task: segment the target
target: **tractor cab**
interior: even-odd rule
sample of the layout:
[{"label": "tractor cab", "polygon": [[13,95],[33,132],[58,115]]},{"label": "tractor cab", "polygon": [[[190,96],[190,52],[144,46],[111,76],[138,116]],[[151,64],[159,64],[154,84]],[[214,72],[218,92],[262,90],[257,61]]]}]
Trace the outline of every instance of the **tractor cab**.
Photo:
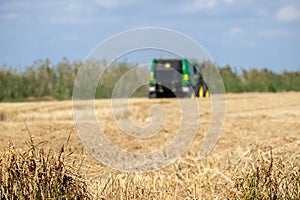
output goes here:
[{"label": "tractor cab", "polygon": [[206,94],[206,90],[208,93],[208,89],[198,68],[197,63],[191,63],[186,59],[154,59],[152,62],[149,85],[149,98],[157,98],[180,97],[184,97],[199,96],[200,90],[204,88],[205,90],[203,94]]}]

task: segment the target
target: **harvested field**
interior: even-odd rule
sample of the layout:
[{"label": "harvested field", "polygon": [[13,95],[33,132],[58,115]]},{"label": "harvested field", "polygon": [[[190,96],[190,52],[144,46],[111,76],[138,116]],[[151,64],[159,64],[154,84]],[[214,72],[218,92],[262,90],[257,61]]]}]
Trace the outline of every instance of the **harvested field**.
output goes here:
[{"label": "harvested field", "polygon": [[[27,103],[0,103],[0,132],[1,136],[0,145],[2,149],[8,146],[9,140],[13,142],[16,149],[28,149],[27,141],[30,140],[29,133],[33,136],[37,146],[59,152],[62,146],[68,139],[69,134],[71,134],[68,144],[65,148],[66,156],[65,163],[71,163],[77,161],[80,165],[80,173],[83,174],[88,184],[88,190],[95,198],[112,199],[211,199],[219,198],[280,199],[300,199],[300,93],[288,92],[290,93],[260,93],[226,94],[226,116],[223,132],[215,148],[203,160],[196,160],[211,119],[211,104],[210,99],[199,99],[200,113],[200,122],[196,136],[193,143],[177,162],[161,170],[142,174],[130,174],[111,169],[101,164],[89,153],[77,134],[72,114],[72,101],[35,102]],[[135,123],[141,126],[148,124],[148,114],[150,106],[158,103],[163,107],[167,117],[165,124],[158,134],[150,139],[137,139],[122,133],[113,119],[110,100],[96,100],[95,104],[97,119],[103,128],[106,135],[115,145],[130,152],[148,153],[159,149],[172,140],[180,125],[180,108],[176,99],[131,99],[129,110],[132,118]],[[120,118],[125,116],[114,116]]]}]

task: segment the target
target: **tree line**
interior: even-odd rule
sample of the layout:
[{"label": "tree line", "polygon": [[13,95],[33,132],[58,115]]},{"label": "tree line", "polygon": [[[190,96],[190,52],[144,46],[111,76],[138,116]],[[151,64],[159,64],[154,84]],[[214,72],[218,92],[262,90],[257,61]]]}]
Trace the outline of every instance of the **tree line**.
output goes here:
[{"label": "tree line", "polygon": [[[77,73],[81,65],[81,61],[71,62],[68,59],[64,58],[58,64],[52,65],[49,59],[34,61],[32,65],[19,69],[15,69],[11,67],[4,66],[0,66],[0,101],[25,101],[48,100],[62,100],[71,99],[74,81]],[[224,84],[226,92],[232,93],[251,92],[270,92],[293,91],[300,91],[300,71],[277,73],[267,69],[243,69],[239,72],[230,66],[228,65],[219,68]],[[95,96],[97,98],[110,98],[116,82],[117,82],[124,73],[136,66],[125,62],[121,62],[115,64],[106,71],[104,75],[105,82],[99,84]],[[139,89],[134,95],[137,96],[147,96],[147,88],[146,86]]]},{"label": "tree line", "polygon": [[245,92],[272,92],[295,91],[300,91],[300,71],[290,72],[274,73],[273,71],[266,69],[257,69],[253,68],[249,70],[243,69],[241,70],[241,74],[237,73],[237,71],[232,69],[229,65],[224,66],[226,67],[221,67],[220,70],[221,76],[222,76],[226,92],[238,93]]}]

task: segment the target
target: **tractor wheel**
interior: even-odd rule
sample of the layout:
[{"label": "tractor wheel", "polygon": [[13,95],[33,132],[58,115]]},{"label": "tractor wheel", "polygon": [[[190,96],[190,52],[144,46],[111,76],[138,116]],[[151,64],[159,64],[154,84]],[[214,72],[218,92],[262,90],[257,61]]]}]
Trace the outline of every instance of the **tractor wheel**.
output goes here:
[{"label": "tractor wheel", "polygon": [[200,99],[202,97],[204,97],[204,89],[202,85],[201,85],[199,89],[199,95]]},{"label": "tractor wheel", "polygon": [[194,96],[194,91],[193,90],[189,90],[189,92],[187,93],[185,93],[184,97],[187,98],[194,98],[195,94]]},{"label": "tractor wheel", "polygon": [[206,89],[205,97],[210,97],[210,94],[208,89]]}]

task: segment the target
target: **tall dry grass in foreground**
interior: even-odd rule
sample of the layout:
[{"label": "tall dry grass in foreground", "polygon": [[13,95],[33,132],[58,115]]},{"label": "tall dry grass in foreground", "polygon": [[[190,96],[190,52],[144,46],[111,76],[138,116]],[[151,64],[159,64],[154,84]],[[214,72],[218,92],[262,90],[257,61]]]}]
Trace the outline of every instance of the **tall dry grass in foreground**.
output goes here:
[{"label": "tall dry grass in foreground", "polygon": [[300,199],[300,177],[299,156],[295,157],[278,158],[274,158],[271,151],[267,154],[262,154],[258,155],[254,161],[246,168],[241,172],[235,174],[234,179],[234,191],[236,191],[233,196],[237,198],[242,197],[246,199]]},{"label": "tall dry grass in foreground", "polygon": [[160,172],[155,172],[143,174],[110,173],[99,177],[94,180],[98,184],[94,190],[96,193],[96,198],[111,199],[254,199],[294,199],[300,199],[300,168],[298,162],[299,157],[294,157],[289,160],[273,157],[271,152],[259,152],[253,155],[247,154],[245,158],[240,158],[230,161],[236,163],[227,163],[225,170],[216,169],[214,165],[222,165],[221,161],[214,161],[206,159],[201,162],[194,160],[181,160],[174,165]]},{"label": "tall dry grass in foreground", "polygon": [[79,168],[73,167],[68,163],[65,162],[64,147],[63,145],[60,152],[56,152],[38,147],[34,142],[33,137],[31,137],[29,143],[29,148],[25,151],[20,151],[16,150],[11,142],[7,148],[3,149],[0,153],[0,199],[88,199],[90,198],[85,181],[82,176],[79,175]]},{"label": "tall dry grass in foreground", "polygon": [[188,156],[181,159],[174,164],[160,171],[141,174],[131,174],[115,171],[104,167],[95,174],[85,172],[87,176],[80,176],[80,160],[64,159],[66,153],[63,145],[60,152],[48,151],[35,144],[31,136],[27,151],[19,151],[11,144],[0,152],[0,199],[300,199],[300,177],[299,154],[295,154],[275,157],[270,149],[259,150],[251,149],[245,152],[240,151],[227,156],[226,160],[220,157],[206,158],[200,161]]}]

